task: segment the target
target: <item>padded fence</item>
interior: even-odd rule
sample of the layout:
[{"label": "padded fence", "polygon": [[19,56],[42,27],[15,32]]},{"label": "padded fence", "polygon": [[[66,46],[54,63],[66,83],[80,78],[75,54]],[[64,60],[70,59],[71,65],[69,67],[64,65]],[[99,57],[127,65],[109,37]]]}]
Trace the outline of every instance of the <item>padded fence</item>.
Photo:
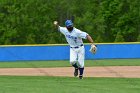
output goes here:
[{"label": "padded fence", "polygon": [[[21,61],[38,60],[69,60],[69,48],[71,48],[67,45],[39,45],[33,46],[27,45],[29,46],[0,46],[0,61]],[[97,44],[98,50],[96,54],[95,55],[89,52],[90,47],[91,46],[87,44],[85,45],[86,53],[85,58],[86,60],[97,59],[109,59],[130,58],[140,58],[140,44]]]}]

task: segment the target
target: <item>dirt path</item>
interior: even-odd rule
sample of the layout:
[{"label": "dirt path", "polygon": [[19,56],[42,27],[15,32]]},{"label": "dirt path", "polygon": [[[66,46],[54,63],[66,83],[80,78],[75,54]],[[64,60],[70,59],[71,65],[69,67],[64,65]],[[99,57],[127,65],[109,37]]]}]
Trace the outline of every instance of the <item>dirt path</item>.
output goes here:
[{"label": "dirt path", "polygon": [[[84,77],[123,77],[123,78],[127,77],[132,78],[140,78],[140,66],[109,66],[105,67],[85,67],[85,70]],[[60,67],[62,68],[58,67],[60,68],[0,68],[0,75],[10,75],[27,76],[62,76],[73,77],[73,73],[74,69],[71,67]]]}]

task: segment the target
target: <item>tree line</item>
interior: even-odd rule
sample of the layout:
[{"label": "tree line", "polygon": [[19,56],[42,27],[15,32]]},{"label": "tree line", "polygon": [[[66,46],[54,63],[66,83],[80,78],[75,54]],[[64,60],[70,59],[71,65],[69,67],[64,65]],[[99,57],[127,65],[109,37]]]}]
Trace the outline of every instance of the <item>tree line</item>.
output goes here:
[{"label": "tree line", "polygon": [[139,0],[0,0],[0,45],[21,44],[43,44],[62,43],[66,43],[65,37],[56,30],[58,29],[54,27],[53,22],[54,20],[58,20],[61,26],[65,26],[64,23],[66,19],[70,19],[74,22],[74,26],[79,29],[88,33],[93,37],[94,41],[98,43],[103,42],[139,42],[140,40],[140,4]]}]

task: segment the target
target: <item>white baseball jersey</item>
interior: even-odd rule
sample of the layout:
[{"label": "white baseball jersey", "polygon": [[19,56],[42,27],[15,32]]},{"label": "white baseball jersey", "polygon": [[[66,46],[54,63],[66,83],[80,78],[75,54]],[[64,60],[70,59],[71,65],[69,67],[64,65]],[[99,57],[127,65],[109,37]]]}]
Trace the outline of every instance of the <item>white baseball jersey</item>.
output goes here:
[{"label": "white baseball jersey", "polygon": [[82,44],[83,44],[83,43],[82,39],[86,39],[88,34],[86,32],[82,32],[82,31],[74,27],[72,31],[70,32],[68,31],[66,27],[60,27],[59,25],[59,31],[63,34],[64,34],[67,41],[70,46],[70,47],[74,47],[79,46]]}]

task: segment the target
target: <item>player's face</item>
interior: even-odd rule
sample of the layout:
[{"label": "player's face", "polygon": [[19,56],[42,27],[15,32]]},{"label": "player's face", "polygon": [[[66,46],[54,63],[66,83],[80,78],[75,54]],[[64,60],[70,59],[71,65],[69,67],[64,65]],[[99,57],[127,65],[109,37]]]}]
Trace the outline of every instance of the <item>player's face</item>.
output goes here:
[{"label": "player's face", "polygon": [[73,30],[73,26],[69,26],[65,28],[69,29],[68,30],[68,31],[72,31]]}]

